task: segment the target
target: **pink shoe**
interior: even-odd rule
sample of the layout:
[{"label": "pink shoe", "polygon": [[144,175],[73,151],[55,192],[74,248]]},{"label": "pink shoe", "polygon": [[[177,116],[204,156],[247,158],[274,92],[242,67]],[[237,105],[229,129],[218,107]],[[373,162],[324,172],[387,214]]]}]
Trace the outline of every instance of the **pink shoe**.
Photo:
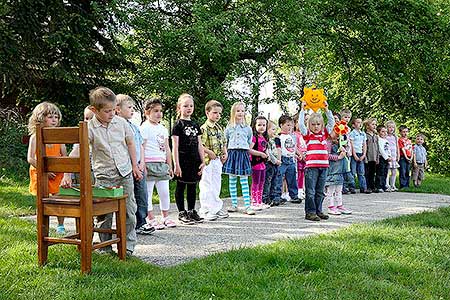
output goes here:
[{"label": "pink shoe", "polygon": [[176,227],[176,223],[172,220],[170,218],[166,218],[163,222],[166,227],[171,228]]},{"label": "pink shoe", "polygon": [[348,209],[343,206],[338,206],[337,209],[340,213],[345,214],[352,214],[352,210]]},{"label": "pink shoe", "polygon": [[341,212],[336,208],[338,207],[333,206],[329,206],[328,209],[328,213],[331,215],[341,215]]},{"label": "pink shoe", "polygon": [[160,230],[165,229],[166,225],[162,223],[159,223],[156,219],[155,217],[155,219],[151,219],[151,220],[147,218],[146,220],[149,225],[153,227],[157,230]]}]

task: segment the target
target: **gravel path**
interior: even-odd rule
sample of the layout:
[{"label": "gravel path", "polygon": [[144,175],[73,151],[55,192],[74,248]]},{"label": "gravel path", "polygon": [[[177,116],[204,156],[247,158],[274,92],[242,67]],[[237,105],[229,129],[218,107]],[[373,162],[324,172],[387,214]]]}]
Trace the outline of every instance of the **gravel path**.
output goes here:
[{"label": "gravel path", "polygon": [[[328,221],[314,222],[304,220],[304,204],[295,204],[291,203],[259,212],[254,216],[248,216],[241,213],[233,213],[226,219],[195,225],[180,225],[175,228],[160,230],[149,236],[138,235],[138,244],[135,250],[135,255],[144,261],[161,266],[170,266],[186,262],[193,259],[215,253],[237,248],[271,243],[278,240],[303,237],[308,235],[327,232],[356,223],[369,222],[386,218],[415,213],[448,205],[450,204],[450,196],[426,194],[402,193],[390,193],[363,195],[358,194],[344,196],[344,204],[353,210],[353,215],[330,216]],[[74,223],[72,219],[67,219],[66,228],[70,231],[74,230]],[[171,206],[171,216],[176,220],[175,204]],[[56,219],[52,219],[52,226],[56,228]],[[225,199],[225,206],[229,205],[229,199]]]}]

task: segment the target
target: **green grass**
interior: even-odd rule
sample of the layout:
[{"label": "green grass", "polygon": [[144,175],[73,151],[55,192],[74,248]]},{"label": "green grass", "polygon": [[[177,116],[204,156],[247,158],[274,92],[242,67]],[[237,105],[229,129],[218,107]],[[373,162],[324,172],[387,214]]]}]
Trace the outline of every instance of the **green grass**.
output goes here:
[{"label": "green grass", "polygon": [[79,258],[74,246],[54,246],[50,248],[49,263],[44,269],[37,266],[36,258],[35,225],[30,222],[16,218],[0,218],[0,299],[86,299],[90,298],[133,299],[341,299],[448,299],[450,292],[450,208],[444,208],[437,211],[392,219],[366,225],[357,225],[332,233],[296,240],[278,242],[271,245],[237,250],[215,255],[174,267],[161,268],[146,264],[134,258],[122,263],[115,257],[95,254],[93,260],[93,274],[82,277],[79,272]]},{"label": "green grass", "polygon": [[[74,246],[50,246],[48,265],[42,268],[37,266],[36,225],[17,216],[34,212],[34,201],[27,193],[26,183],[19,184],[2,176],[0,185],[0,299],[104,299],[274,299],[450,299],[450,208],[443,208],[436,211],[390,219],[370,224],[356,225],[330,233],[297,240],[282,241],[266,246],[239,249],[211,256],[173,267],[162,268],[147,264],[135,258],[121,262],[114,256],[93,254],[93,273],[87,277],[79,274],[79,256]],[[440,190],[449,195],[448,179],[429,174],[421,189],[428,193]]]},{"label": "green grass", "polygon": [[402,190],[406,192],[425,193],[441,194],[450,195],[450,177],[436,174],[431,174],[427,173],[425,176],[425,179],[420,187],[414,188],[412,180],[410,184],[412,187]]}]

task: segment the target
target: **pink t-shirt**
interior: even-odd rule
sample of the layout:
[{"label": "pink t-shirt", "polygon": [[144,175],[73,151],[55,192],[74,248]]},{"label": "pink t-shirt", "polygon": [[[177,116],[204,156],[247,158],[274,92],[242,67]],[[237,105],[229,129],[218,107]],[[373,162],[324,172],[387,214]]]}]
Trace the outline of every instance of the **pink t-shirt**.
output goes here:
[{"label": "pink t-shirt", "polygon": [[[262,159],[262,157],[256,156],[251,156],[251,160],[257,159],[256,160],[258,163],[256,165],[252,163],[252,169],[255,170],[265,170],[266,168],[265,163],[265,159]],[[264,137],[260,136],[258,136],[258,143],[256,146],[256,150],[262,152],[266,152],[267,146],[267,141]],[[254,136],[252,136],[252,143],[256,143],[256,137]]]}]

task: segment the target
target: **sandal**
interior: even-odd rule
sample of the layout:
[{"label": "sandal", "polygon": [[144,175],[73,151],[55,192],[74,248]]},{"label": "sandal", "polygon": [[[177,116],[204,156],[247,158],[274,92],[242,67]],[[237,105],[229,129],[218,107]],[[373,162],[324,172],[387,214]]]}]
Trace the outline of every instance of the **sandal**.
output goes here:
[{"label": "sandal", "polygon": [[163,223],[166,227],[171,228],[176,227],[176,223],[172,220],[168,218],[164,220]]},{"label": "sandal", "polygon": [[156,218],[154,219],[147,219],[148,224],[157,230],[161,230],[165,228],[166,227],[163,223],[159,223],[156,219]]}]

